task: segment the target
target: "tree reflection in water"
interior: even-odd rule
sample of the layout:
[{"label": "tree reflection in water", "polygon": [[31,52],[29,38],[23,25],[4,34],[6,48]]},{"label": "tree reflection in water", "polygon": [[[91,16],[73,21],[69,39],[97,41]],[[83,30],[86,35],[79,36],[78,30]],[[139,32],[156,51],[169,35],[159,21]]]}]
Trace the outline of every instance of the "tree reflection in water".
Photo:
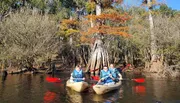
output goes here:
[{"label": "tree reflection in water", "polygon": [[79,93],[69,88],[67,88],[67,95],[68,95],[71,102],[72,103],[83,103],[83,101],[81,93]]},{"label": "tree reflection in water", "polygon": [[94,94],[93,97],[93,101],[98,102],[102,102],[109,103],[116,102],[118,100],[123,98],[123,88],[121,87],[120,89],[112,91],[108,93],[101,95]]}]

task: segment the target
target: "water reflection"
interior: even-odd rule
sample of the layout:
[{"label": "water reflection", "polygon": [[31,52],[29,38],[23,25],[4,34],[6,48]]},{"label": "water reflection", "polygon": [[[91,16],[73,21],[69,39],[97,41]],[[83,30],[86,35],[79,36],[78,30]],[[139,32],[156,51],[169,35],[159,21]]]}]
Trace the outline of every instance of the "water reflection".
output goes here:
[{"label": "water reflection", "polygon": [[0,73],[0,77],[1,75],[2,74],[2,80],[1,78],[2,82],[3,83],[4,83],[6,79],[8,74],[6,70],[3,70],[2,73],[1,72],[0,72],[1,74]]},{"label": "water reflection", "polygon": [[115,102],[119,99],[122,99],[123,97],[123,88],[119,88],[121,89],[115,91],[115,92],[110,95],[111,94],[107,95],[110,96],[108,98],[106,97],[107,98],[106,101],[106,102],[110,103]]},{"label": "water reflection", "polygon": [[119,101],[118,100],[123,98],[123,88],[121,87],[120,89],[112,91],[103,95],[99,95],[95,94],[91,95],[93,96],[92,99],[93,101],[98,102],[112,103]]},{"label": "water reflection", "polygon": [[[173,93],[172,87],[173,88],[176,86],[171,86],[172,83],[174,83],[167,80],[159,80],[156,78],[152,78],[152,84],[153,90],[152,88],[153,94],[156,98],[157,99],[155,100],[160,102],[158,103],[162,103],[159,101],[164,101],[163,100],[163,98],[167,98],[168,99],[170,97],[172,97],[172,95],[176,96],[175,95],[170,93]],[[172,92],[167,92],[170,91]]]},{"label": "water reflection", "polygon": [[48,92],[45,92],[44,97],[44,103],[50,103],[54,102],[55,99],[57,95],[56,93],[50,91],[46,91]]},{"label": "water reflection", "polygon": [[5,81],[7,76],[2,76],[1,79],[2,81],[0,83],[1,83],[0,88],[0,98],[2,98],[4,93],[5,87]]},{"label": "water reflection", "polygon": [[72,103],[83,103],[83,101],[81,93],[79,93],[69,88],[67,88],[67,95],[68,95],[71,102]]},{"label": "water reflection", "polygon": [[[139,84],[132,81],[123,81],[122,86],[117,90],[108,93],[103,95],[96,95],[92,88],[89,88],[87,92],[79,93],[72,90],[66,87],[66,82],[69,77],[69,74],[64,74],[62,73],[55,76],[58,78],[62,78],[62,82],[60,83],[50,83],[46,81],[46,79],[47,75],[8,75],[5,79],[4,77],[4,81],[0,82],[0,103],[105,103],[103,102],[110,103],[154,103],[158,102],[165,103],[180,103],[179,101],[180,93],[179,95],[180,90],[179,86],[180,82],[179,81],[165,80],[166,79],[162,80],[151,79],[146,78],[146,82],[144,83]],[[0,80],[3,80],[2,76],[1,78],[0,76]]]},{"label": "water reflection", "polygon": [[92,95],[92,100],[96,102],[103,101],[104,99],[102,95],[99,95],[96,94]]},{"label": "water reflection", "polygon": [[146,90],[145,86],[141,85],[135,85],[137,86],[133,86],[133,92],[142,96],[145,96],[146,92]]},{"label": "water reflection", "polygon": [[4,83],[7,77],[8,76],[2,76],[2,83]]}]

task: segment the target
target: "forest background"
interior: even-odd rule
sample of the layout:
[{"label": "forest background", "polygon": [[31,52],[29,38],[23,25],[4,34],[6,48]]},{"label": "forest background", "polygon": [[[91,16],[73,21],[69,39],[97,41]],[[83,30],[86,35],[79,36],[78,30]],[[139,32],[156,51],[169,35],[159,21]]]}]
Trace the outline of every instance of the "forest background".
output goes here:
[{"label": "forest background", "polygon": [[123,0],[1,0],[0,5],[0,61],[1,69],[15,68],[20,69],[24,67],[33,68],[38,68],[47,65],[58,60],[64,67],[73,67],[78,64],[82,64],[86,68],[86,72],[102,68],[103,65],[109,65],[109,63],[114,63],[117,67],[121,64],[130,64],[135,68],[141,68],[142,71],[156,73],[161,76],[169,76],[176,77],[180,76],[180,20],[180,11],[168,7],[166,3],[162,1],[150,0],[137,0],[137,6],[129,6],[125,5]]}]

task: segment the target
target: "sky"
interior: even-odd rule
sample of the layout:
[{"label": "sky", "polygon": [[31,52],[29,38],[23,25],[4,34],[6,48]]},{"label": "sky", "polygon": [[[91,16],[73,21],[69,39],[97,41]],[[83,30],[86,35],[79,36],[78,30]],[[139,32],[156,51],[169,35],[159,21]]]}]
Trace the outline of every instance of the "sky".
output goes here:
[{"label": "sky", "polygon": [[180,10],[180,0],[166,0],[167,5],[173,9],[178,10]]},{"label": "sky", "polygon": [[[156,0],[160,3],[164,3],[168,5],[168,7],[170,7],[174,10],[180,10],[180,0]],[[142,4],[139,2],[143,0],[124,0],[125,2],[124,1],[125,6],[132,6],[132,5],[136,6]]]}]

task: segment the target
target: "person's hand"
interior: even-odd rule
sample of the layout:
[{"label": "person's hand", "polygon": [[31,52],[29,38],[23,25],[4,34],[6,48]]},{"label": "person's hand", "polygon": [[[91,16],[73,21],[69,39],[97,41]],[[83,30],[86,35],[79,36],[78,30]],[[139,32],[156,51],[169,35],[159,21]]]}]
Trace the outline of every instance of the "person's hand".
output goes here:
[{"label": "person's hand", "polygon": [[82,80],[85,80],[85,78],[82,78]]},{"label": "person's hand", "polygon": [[102,80],[101,79],[98,81],[99,84]]},{"label": "person's hand", "polygon": [[70,76],[70,80],[73,80],[75,78],[71,77]]},{"label": "person's hand", "polygon": [[119,80],[123,80],[122,76],[121,78],[120,76]]},{"label": "person's hand", "polygon": [[112,80],[114,80],[116,79],[112,77]]}]

